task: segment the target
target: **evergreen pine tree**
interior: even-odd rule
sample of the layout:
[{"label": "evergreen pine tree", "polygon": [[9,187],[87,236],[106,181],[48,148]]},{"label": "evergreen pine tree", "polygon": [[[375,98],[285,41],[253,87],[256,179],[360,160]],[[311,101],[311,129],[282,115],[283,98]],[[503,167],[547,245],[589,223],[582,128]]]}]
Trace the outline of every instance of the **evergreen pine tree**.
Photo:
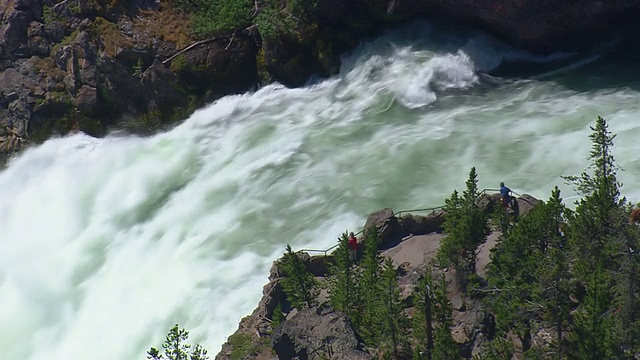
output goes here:
[{"label": "evergreen pine tree", "polygon": [[387,345],[391,350],[395,358],[399,358],[399,354],[405,350],[406,346],[406,331],[407,319],[404,313],[399,290],[396,274],[396,269],[391,259],[387,257],[382,267],[381,273],[379,290],[381,327],[380,332],[382,343]]},{"label": "evergreen pine tree", "polygon": [[583,273],[583,279],[586,290],[585,296],[574,315],[571,331],[568,335],[568,345],[571,349],[566,353],[569,359],[591,360],[604,359],[613,359],[616,352],[616,343],[613,319],[610,307],[612,300],[612,293],[605,271],[603,261],[598,261],[592,273]]},{"label": "evergreen pine tree", "polygon": [[[424,274],[418,283],[415,295],[415,305],[416,311],[413,317],[413,334],[416,341],[416,352],[421,355],[421,359],[431,360],[433,348],[433,320],[434,304],[435,300],[433,291],[434,287],[434,283],[431,268],[427,268]],[[418,355],[414,355],[415,359]]]},{"label": "evergreen pine tree", "polygon": [[379,282],[382,259],[379,253],[378,244],[378,234],[377,229],[366,231],[366,238],[364,241],[364,246],[363,255],[360,263],[361,273],[357,285],[359,301],[359,309],[358,319],[360,319],[359,327],[359,332],[367,343],[372,344],[376,344],[380,336],[379,296]]},{"label": "evergreen pine tree", "polygon": [[355,310],[356,306],[355,275],[352,269],[353,262],[350,258],[350,251],[348,248],[348,236],[345,232],[338,240],[339,244],[337,248],[333,253],[333,263],[329,267],[330,276],[329,281],[329,301],[333,308],[346,314],[354,323],[358,323],[357,314]]},{"label": "evergreen pine tree", "polygon": [[630,358],[632,354],[640,354],[640,312],[640,228],[636,225],[631,225],[626,227],[624,237],[621,245],[620,254],[622,254],[621,266],[617,276],[616,285],[614,289],[615,296],[618,306],[615,312],[616,328],[619,340],[618,353],[615,355],[621,358]]},{"label": "evergreen pine tree", "polygon": [[[559,195],[559,191],[556,187],[549,202],[538,204],[512,228],[510,232],[500,238],[496,246],[492,249],[488,275],[489,283],[498,291],[494,297],[490,299],[489,306],[496,315],[497,324],[505,332],[511,330],[520,337],[524,351],[528,351],[531,340],[531,326],[538,321],[545,307],[549,309],[555,325],[563,325],[568,318],[568,282],[569,276],[564,236],[560,236],[564,210]],[[561,340],[562,326],[557,329]]]},{"label": "evergreen pine tree", "polygon": [[160,354],[159,350],[153,347],[147,352],[147,358],[153,360],[167,359],[168,360],[205,360],[209,359],[207,352],[201,345],[196,345],[193,350],[194,351],[189,352],[191,345],[186,342],[190,333],[176,324],[169,332],[166,336],[165,341],[162,345],[164,349],[164,356]]},{"label": "evergreen pine tree", "polygon": [[623,341],[618,336],[612,316],[618,306],[615,301],[625,298],[620,292],[615,298],[613,288],[624,293],[624,286],[617,286],[621,281],[619,273],[624,257],[618,256],[625,237],[624,199],[620,199],[619,183],[616,178],[617,170],[611,150],[615,136],[610,133],[605,119],[599,116],[590,136],[592,143],[592,150],[589,157],[593,174],[582,173],[580,177],[568,177],[585,196],[578,202],[574,213],[570,216],[569,237],[569,244],[572,250],[572,275],[582,283],[586,293],[575,313],[573,324],[568,338],[572,356],[580,356],[584,359],[606,358],[614,355]]},{"label": "evergreen pine tree", "polygon": [[168,359],[175,360],[187,360],[188,352],[190,345],[185,343],[188,337],[188,331],[184,329],[179,328],[177,323],[169,332],[166,337],[165,343],[163,346],[166,355]]},{"label": "evergreen pine tree", "polygon": [[563,229],[565,220],[564,215],[567,210],[561,202],[559,189],[555,187],[550,198],[544,207],[545,218],[548,225],[547,230],[548,241],[545,245],[545,253],[537,272],[538,282],[537,297],[544,307],[543,317],[556,329],[555,346],[555,353],[558,359],[562,359],[564,351],[563,346],[564,342],[563,329],[567,327],[570,320],[571,303],[569,298],[571,290],[570,285],[571,275],[569,265],[569,249]]},{"label": "evergreen pine tree", "polygon": [[315,277],[307,271],[306,266],[298,254],[294,253],[289,245],[287,245],[282,264],[282,270],[285,276],[282,281],[283,289],[293,307],[301,309],[307,307],[311,307],[315,305],[319,291]]},{"label": "evergreen pine tree", "polygon": [[505,212],[505,208],[501,206],[497,206],[494,210],[493,214],[491,214],[491,220],[493,224],[497,224],[502,236],[506,236],[510,231],[516,223],[510,221],[510,216],[506,210]]},{"label": "evergreen pine tree", "polygon": [[197,344],[192,352],[189,356],[189,360],[205,360],[209,359],[208,354],[207,356],[208,351],[201,346],[202,345]]},{"label": "evergreen pine tree", "polygon": [[443,275],[434,290],[435,317],[437,324],[434,336],[434,347],[432,355],[432,360],[457,360],[462,358],[460,352],[459,346],[454,340],[451,333],[452,321],[452,305],[448,298],[447,283]]},{"label": "evergreen pine tree", "polygon": [[476,253],[478,246],[485,242],[489,229],[486,215],[483,209],[478,206],[477,199],[479,194],[477,186],[477,174],[474,166],[470,171],[468,180],[466,182],[466,188],[460,198],[456,190],[445,204],[446,214],[444,228],[447,235],[443,240],[438,250],[437,259],[441,266],[453,266],[456,270],[458,284],[461,290],[466,291],[469,276],[475,274],[476,258]]},{"label": "evergreen pine tree", "polygon": [[[617,169],[611,150],[615,136],[608,131],[608,126],[605,119],[598,116],[595,127],[591,128],[593,132],[589,137],[592,141],[592,148],[589,158],[591,162],[589,168],[593,170],[593,176],[584,171],[579,177],[569,176],[565,178],[574,184],[585,196],[577,205],[571,228],[571,239],[577,252],[575,256],[576,260],[581,261],[586,270],[592,269],[595,263],[593,259],[606,258],[613,261],[612,255],[618,251],[616,244],[622,233],[624,218],[622,206],[625,200],[620,200],[620,184],[617,180]],[[608,268],[612,270],[617,270],[618,262],[610,261]]]},{"label": "evergreen pine tree", "polygon": [[592,148],[588,159],[592,162],[588,167],[593,170],[593,176],[585,171],[579,176],[564,176],[563,178],[577,187],[580,192],[586,195],[591,195],[598,191],[598,196],[601,200],[602,211],[605,213],[612,208],[617,207],[620,193],[618,188],[622,185],[617,181],[617,172],[619,168],[615,163],[611,150],[616,135],[612,134],[608,129],[607,121],[603,117],[597,116],[595,127],[591,127],[592,132],[589,136],[592,142]]}]

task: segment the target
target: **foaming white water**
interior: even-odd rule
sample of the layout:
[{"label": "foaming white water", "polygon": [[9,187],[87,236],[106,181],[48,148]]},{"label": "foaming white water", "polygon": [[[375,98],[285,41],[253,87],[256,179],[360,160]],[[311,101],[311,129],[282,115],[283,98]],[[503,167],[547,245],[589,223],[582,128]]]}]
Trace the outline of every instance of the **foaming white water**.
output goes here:
[{"label": "foaming white water", "polygon": [[399,31],[358,49],[346,60],[340,76],[299,90],[273,85],[251,94],[227,97],[197,112],[175,129],[149,138],[115,136],[100,140],[81,135],[51,140],[24,153],[0,174],[0,340],[6,360],[141,359],[149,346],[158,346],[167,330],[176,322],[192,331],[192,341],[201,343],[215,355],[224,339],[234,331],[240,318],[256,307],[272,261],[289,242],[294,248],[327,248],[342,231],[361,226],[367,214],[385,206],[398,210],[440,205],[455,188],[462,188],[471,165],[478,168],[481,189],[505,181],[513,190],[546,199],[554,185],[560,185],[566,198],[576,194],[561,181],[560,175],[577,174],[587,165],[589,127],[598,113],[610,119],[611,130],[618,133],[614,154],[622,168],[623,192],[636,202],[640,199],[639,125],[634,121],[640,114],[637,91],[624,88],[577,91],[551,81],[506,81],[483,85],[479,72],[494,68],[513,51],[481,35],[442,35],[426,25]]}]

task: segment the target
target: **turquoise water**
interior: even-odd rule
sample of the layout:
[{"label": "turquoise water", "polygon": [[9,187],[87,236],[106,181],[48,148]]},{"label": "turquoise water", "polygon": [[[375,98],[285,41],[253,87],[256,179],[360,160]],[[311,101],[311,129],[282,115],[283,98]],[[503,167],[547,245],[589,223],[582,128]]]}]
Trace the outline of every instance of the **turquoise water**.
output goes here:
[{"label": "turquoise water", "polygon": [[[589,129],[598,114],[606,117],[617,136],[613,153],[624,171],[620,173],[624,193],[634,202],[640,201],[639,78],[632,62],[617,54],[594,53],[569,59],[565,53],[541,58],[509,48],[484,35],[470,31],[455,34],[424,24],[415,24],[362,45],[346,57],[339,75],[296,90],[273,85],[252,93],[223,98],[198,111],[175,128],[148,138],[114,135],[99,140],[80,134],[51,140],[20,155],[0,174],[0,342],[5,360],[63,359],[142,359],[150,346],[159,346],[167,330],[176,322],[190,330],[192,341],[202,343],[214,356],[242,317],[252,312],[259,300],[271,264],[289,242],[294,249],[330,247],[343,230],[358,230],[368,214],[384,206],[401,210],[441,205],[454,189],[462,189],[470,168],[476,165],[480,188],[495,188],[501,180],[515,191],[546,199],[557,184],[568,203],[577,197],[559,176],[579,173],[588,165]],[[522,77],[504,75],[514,59],[538,64],[540,70]]]}]

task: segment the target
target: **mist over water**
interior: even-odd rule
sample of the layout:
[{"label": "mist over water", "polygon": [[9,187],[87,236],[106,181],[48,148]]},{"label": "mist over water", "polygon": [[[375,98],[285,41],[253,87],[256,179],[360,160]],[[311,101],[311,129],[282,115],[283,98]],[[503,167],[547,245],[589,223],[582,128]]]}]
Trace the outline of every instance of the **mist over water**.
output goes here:
[{"label": "mist over water", "polygon": [[540,64],[566,57],[562,54],[540,58],[509,48],[484,35],[472,32],[451,33],[425,24],[413,24],[361,46],[346,58],[339,75],[296,90],[272,85],[253,93],[226,97],[198,111],[180,125],[164,133],[145,138],[115,135],[100,140],[80,134],[50,140],[19,155],[0,174],[0,345],[6,360],[143,359],[149,346],[159,347],[165,333],[177,322],[191,332],[190,340],[209,349],[212,359],[243,317],[256,307],[272,261],[281,255],[287,242],[294,248],[328,248],[344,230],[359,230],[368,214],[382,207],[404,210],[442,205],[454,189],[462,189],[471,166],[477,166],[480,188],[494,188],[502,180],[515,191],[546,199],[556,184],[569,203],[576,195],[559,176],[578,174],[588,165],[590,127],[598,114],[606,117],[617,136],[613,153],[622,171],[623,194],[636,203],[640,198],[640,125],[639,78],[608,78],[607,63],[581,59],[544,76],[519,79],[496,76],[505,60],[522,59]]}]

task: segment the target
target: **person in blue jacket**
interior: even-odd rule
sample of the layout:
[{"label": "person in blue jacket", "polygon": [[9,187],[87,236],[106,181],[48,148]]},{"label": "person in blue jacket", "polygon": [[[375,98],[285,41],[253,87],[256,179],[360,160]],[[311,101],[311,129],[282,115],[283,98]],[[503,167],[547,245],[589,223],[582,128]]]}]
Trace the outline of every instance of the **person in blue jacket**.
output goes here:
[{"label": "person in blue jacket", "polygon": [[502,203],[505,208],[508,207],[511,201],[511,190],[507,187],[505,186],[504,182],[500,182],[500,189],[501,199]]}]

